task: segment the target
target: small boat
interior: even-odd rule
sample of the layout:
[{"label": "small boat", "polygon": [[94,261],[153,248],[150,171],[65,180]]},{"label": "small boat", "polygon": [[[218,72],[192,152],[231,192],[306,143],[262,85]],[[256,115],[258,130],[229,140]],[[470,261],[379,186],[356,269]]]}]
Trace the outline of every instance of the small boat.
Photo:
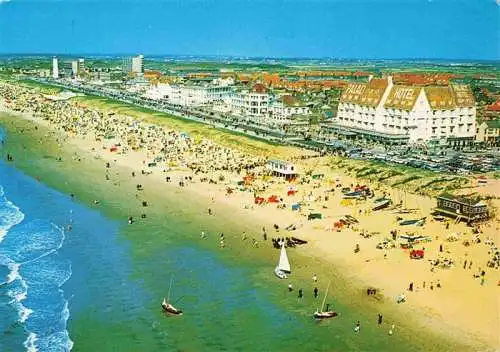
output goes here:
[{"label": "small boat", "polygon": [[276,267],[274,271],[275,274],[278,278],[283,279],[287,279],[287,275],[282,271],[278,268],[280,267]]},{"label": "small boat", "polygon": [[352,216],[348,215],[343,216],[345,217],[345,219],[351,223],[358,223],[358,220]]},{"label": "small boat", "polygon": [[293,241],[294,242],[297,244],[306,244],[309,243],[305,240],[300,239],[296,237],[291,237],[291,238]]},{"label": "small boat", "polygon": [[182,315],[183,313],[183,311],[174,307],[172,304],[168,303],[166,299],[164,298],[162,303],[162,307],[165,312],[175,315]]},{"label": "small boat", "polygon": [[284,243],[281,243],[281,248],[280,257],[278,265],[275,269],[274,271],[277,277],[281,279],[286,279],[287,277],[286,273],[290,273],[292,271],[291,270]]},{"label": "small boat", "polygon": [[345,193],[343,197],[345,199],[352,199],[362,197],[363,195],[361,191],[353,191],[355,192]]},{"label": "small boat", "polygon": [[377,201],[376,201],[373,206],[372,211],[375,211],[383,209],[388,207],[392,202],[390,199],[382,199]]},{"label": "small boat", "polygon": [[318,320],[326,319],[331,318],[338,316],[338,313],[333,311],[324,311],[324,307],[329,288],[330,284],[329,282],[329,284],[325,293],[325,295],[322,304],[321,310],[316,310],[316,311],[313,315],[314,318]]},{"label": "small boat", "polygon": [[318,311],[314,313],[314,318],[319,320],[320,319],[326,319],[338,316],[338,313],[336,312],[331,311],[325,312],[320,312]]},{"label": "small boat", "polygon": [[170,299],[170,295],[173,281],[173,276],[170,281],[170,284],[167,299],[163,298],[162,304],[161,305],[164,312],[174,315],[182,315],[183,311],[174,307],[173,304],[169,303]]},{"label": "small boat", "polygon": [[436,221],[444,221],[445,219],[445,217],[441,215],[437,215],[432,218]]},{"label": "small boat", "polygon": [[418,226],[422,226],[425,222],[426,218],[425,217],[420,219],[404,220],[400,222],[399,223],[400,226],[414,225]]}]

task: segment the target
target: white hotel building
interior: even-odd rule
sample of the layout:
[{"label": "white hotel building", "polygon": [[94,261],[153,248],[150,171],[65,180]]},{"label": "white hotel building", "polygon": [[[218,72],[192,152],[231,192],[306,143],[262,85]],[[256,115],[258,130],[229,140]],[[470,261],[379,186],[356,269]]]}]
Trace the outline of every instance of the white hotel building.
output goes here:
[{"label": "white hotel building", "polygon": [[157,100],[166,99],[171,104],[184,106],[195,107],[229,99],[233,92],[232,87],[228,86],[200,85],[172,85],[165,83],[158,83],[150,88],[145,95],[148,98]]},{"label": "white hotel building", "polygon": [[463,145],[473,141],[476,128],[476,115],[475,100],[469,87],[465,85],[431,86],[410,86],[393,84],[391,77],[379,79],[373,78],[366,83],[350,83],[341,96],[336,120],[332,127],[337,133],[349,136],[360,136],[364,138],[396,143],[408,143],[436,141],[442,144],[459,144]]},{"label": "white hotel building", "polygon": [[265,123],[269,108],[271,97],[266,88],[261,84],[257,84],[250,90],[243,90],[236,93],[232,96],[231,103],[231,110],[233,113],[242,117],[246,120],[259,124]]}]

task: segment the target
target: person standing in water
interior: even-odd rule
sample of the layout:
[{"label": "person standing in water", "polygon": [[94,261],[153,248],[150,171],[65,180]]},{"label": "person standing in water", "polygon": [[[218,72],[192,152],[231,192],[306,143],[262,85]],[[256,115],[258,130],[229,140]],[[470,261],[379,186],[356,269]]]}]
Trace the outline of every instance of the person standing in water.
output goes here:
[{"label": "person standing in water", "polygon": [[378,325],[381,325],[383,320],[383,316],[380,314],[378,314]]},{"label": "person standing in water", "polygon": [[355,334],[356,333],[359,333],[360,329],[360,321],[358,320],[354,329]]},{"label": "person standing in water", "polygon": [[318,289],[316,286],[314,289],[314,297],[317,298],[318,296]]},{"label": "person standing in water", "polygon": [[303,295],[303,290],[301,289],[299,289],[298,294],[298,299],[302,299]]}]

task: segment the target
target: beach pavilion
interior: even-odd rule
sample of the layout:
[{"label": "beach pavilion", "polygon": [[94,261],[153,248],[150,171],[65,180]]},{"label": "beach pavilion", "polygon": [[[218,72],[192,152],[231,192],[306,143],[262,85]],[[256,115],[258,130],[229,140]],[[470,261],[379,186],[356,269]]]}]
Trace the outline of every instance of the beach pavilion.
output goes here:
[{"label": "beach pavilion", "polygon": [[296,166],[293,163],[276,159],[268,160],[267,168],[272,174],[274,176],[283,177],[288,180],[295,178],[298,174]]}]

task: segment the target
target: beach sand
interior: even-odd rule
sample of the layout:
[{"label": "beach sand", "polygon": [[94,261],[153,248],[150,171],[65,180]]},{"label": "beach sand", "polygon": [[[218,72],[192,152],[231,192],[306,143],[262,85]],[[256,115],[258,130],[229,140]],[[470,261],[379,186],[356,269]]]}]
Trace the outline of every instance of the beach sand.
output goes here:
[{"label": "beach sand", "polygon": [[[216,223],[227,221],[240,222],[250,236],[256,239],[262,248],[271,244],[262,240],[262,227],[266,228],[268,237],[283,237],[292,235],[308,241],[308,245],[298,248],[303,266],[300,271],[304,278],[315,273],[340,273],[349,285],[343,289],[359,293],[353,304],[371,299],[360,295],[368,287],[378,288],[380,301],[374,300],[374,310],[384,309],[406,317],[411,316],[408,322],[418,327],[425,327],[454,340],[473,345],[478,350],[494,350],[499,347],[498,334],[499,328],[498,269],[486,268],[490,247],[484,242],[488,238],[499,244],[498,219],[493,220],[481,227],[481,243],[466,247],[462,244],[465,239],[472,243],[473,236],[469,227],[451,222],[447,230],[444,223],[429,220],[429,213],[436,203],[432,198],[409,194],[383,185],[369,185],[382,188],[375,193],[380,197],[383,191],[389,193],[394,201],[404,200],[407,207],[419,209],[414,214],[402,215],[405,219],[428,217],[424,227],[399,227],[395,219],[397,215],[387,210],[371,212],[370,201],[344,206],[340,189],[335,185],[366,184],[364,180],[356,180],[340,169],[331,169],[329,156],[297,161],[299,170],[326,174],[321,181],[307,179],[309,183],[292,185],[298,190],[295,196],[285,195],[291,184],[276,178],[260,182],[265,190],[258,193],[266,198],[273,194],[283,198],[287,209],[279,209],[273,204],[253,205],[254,193],[250,191],[240,192],[234,183],[241,180],[243,175],[220,170],[203,176],[218,180],[222,174],[225,181],[214,184],[203,182],[188,169],[172,168],[165,172],[157,167],[146,168],[143,161],[152,159],[147,150],[129,151],[124,154],[111,152],[110,148],[117,140],[96,141],[93,136],[56,132],[62,147],[77,153],[79,158],[96,160],[102,164],[104,178],[106,161],[111,164],[110,182],[139,183],[150,193],[176,194],[180,198],[195,199],[200,208],[211,208],[215,215],[199,214],[200,218],[205,217]],[[398,229],[399,233],[410,232],[432,236],[432,242],[421,244],[425,249],[425,260],[410,260],[408,251],[397,248],[384,250],[376,249],[376,244],[386,238],[392,229]],[[360,223],[351,228],[335,231],[332,224],[346,214],[356,217]],[[451,258],[457,264],[449,269],[436,268],[432,272],[428,259]],[[48,128],[54,128],[48,122],[27,114],[17,115]],[[485,286],[472,277],[480,268],[487,271]],[[243,241],[240,234],[227,234],[227,246]],[[289,205],[299,201],[306,203],[300,212],[291,212]],[[321,212],[324,219],[308,221],[306,216],[311,212]],[[178,179],[189,175],[194,179],[183,187],[178,186]],[[395,304],[396,296],[404,292],[408,300],[403,304]],[[459,241],[451,242],[445,240],[452,233],[459,234]],[[301,152],[291,148],[283,158],[292,157]],[[293,223],[299,228],[291,233],[282,229]],[[270,250],[262,253],[265,261],[276,253]],[[240,245],[234,245],[235,251],[253,250],[250,244],[239,250]],[[359,232],[377,233],[370,238],[360,237]],[[407,292],[410,282],[414,283],[414,292]],[[114,169],[121,170],[118,179],[113,176]],[[361,251],[355,255],[353,249],[358,243]],[[277,223],[281,229],[278,234],[272,228]],[[141,175],[141,170],[152,171],[150,175]],[[463,269],[464,260],[473,265]],[[165,182],[166,175],[171,177],[172,183]],[[226,191],[229,186],[235,190],[230,194]],[[132,181],[131,171],[137,174]],[[492,187],[492,192],[498,192],[498,188]],[[327,192],[332,188],[336,189],[335,193]],[[498,200],[493,200],[494,205],[498,207]],[[326,281],[320,274],[320,282]],[[438,249],[443,244],[443,253]]]}]

